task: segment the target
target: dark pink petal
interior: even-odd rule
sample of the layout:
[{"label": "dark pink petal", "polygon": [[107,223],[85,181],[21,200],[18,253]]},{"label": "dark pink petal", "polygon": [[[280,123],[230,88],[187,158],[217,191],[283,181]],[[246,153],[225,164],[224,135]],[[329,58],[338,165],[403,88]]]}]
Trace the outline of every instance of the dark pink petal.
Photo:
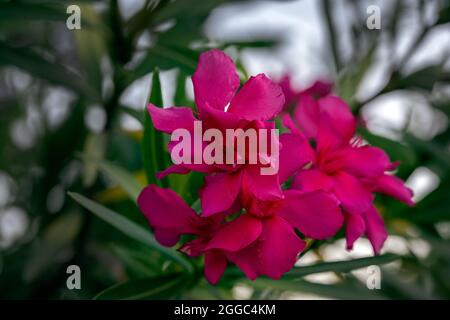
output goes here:
[{"label": "dark pink petal", "polygon": [[311,191],[317,190],[330,191],[334,188],[334,180],[329,176],[317,169],[313,168],[314,169],[302,170],[294,177],[291,187],[295,189],[301,190],[306,192]]},{"label": "dark pink petal", "polygon": [[205,252],[205,261],[204,274],[206,278],[210,284],[214,285],[218,282],[225,271],[227,264],[227,258],[223,253],[218,250],[213,250]]},{"label": "dark pink petal", "polygon": [[240,118],[235,114],[212,108],[205,108],[199,116],[203,122],[204,130],[212,128],[217,129],[224,131],[227,129],[233,129],[242,127],[249,122]]},{"label": "dark pink petal", "polygon": [[289,223],[283,219],[275,215],[269,218],[264,219],[263,228],[260,238],[247,247],[239,251],[228,254],[229,259],[241,269],[249,279],[253,280],[262,275],[266,275],[274,279],[280,278],[284,273],[289,271],[295,263],[298,255],[305,247],[305,242],[300,239],[295,233]]},{"label": "dark pink petal", "polygon": [[314,152],[306,139],[299,135],[289,133],[285,133],[280,135],[280,140],[281,148],[279,157],[280,161],[279,168],[279,180],[281,184],[290,178],[290,177],[302,168],[309,162],[313,161],[314,156]]},{"label": "dark pink petal", "polygon": [[405,186],[404,182],[396,176],[386,174],[377,178],[375,184],[374,191],[386,194],[395,198],[411,206],[415,205],[412,199],[413,195],[412,190]]},{"label": "dark pink petal", "polygon": [[255,280],[261,273],[260,269],[261,269],[260,263],[261,263],[259,251],[260,247],[260,242],[261,241],[257,240],[245,248],[237,252],[231,252],[227,253],[228,259],[239,267],[250,280]]},{"label": "dark pink petal", "polygon": [[363,217],[359,214],[355,214],[345,213],[346,233],[347,250],[351,250],[355,241],[364,234],[365,229],[365,225]]},{"label": "dark pink petal", "polygon": [[384,243],[388,235],[384,225],[383,219],[382,218],[374,206],[370,206],[368,210],[364,212],[363,216],[365,223],[365,233],[367,237],[371,243],[375,254],[379,254]]},{"label": "dark pink petal", "polygon": [[302,91],[302,94],[312,95],[313,97],[318,98],[324,97],[330,94],[332,90],[333,86],[333,83],[327,81],[319,80],[314,82],[311,86],[306,89]]},{"label": "dark pink petal", "polygon": [[154,234],[155,238],[160,244],[164,246],[171,247],[175,245],[179,240],[181,234],[173,229],[156,228],[155,226]]},{"label": "dark pink petal", "polygon": [[248,120],[270,120],[282,110],[285,101],[283,93],[280,87],[275,83],[269,79],[264,74],[260,74],[250,78],[238,92],[232,100],[228,109],[228,113],[232,113],[237,115],[241,118]]},{"label": "dark pink petal", "polygon": [[199,58],[199,62],[196,70],[192,78],[195,97],[195,101],[200,113],[204,110],[210,108],[218,109],[224,111],[225,107],[231,100],[240,83],[238,74],[236,72],[235,66],[232,60],[223,52],[214,48],[213,50],[202,53]]},{"label": "dark pink petal", "polygon": [[205,184],[199,191],[202,207],[202,215],[206,217],[218,213],[228,210],[234,203],[241,189],[242,171],[237,171],[239,172],[231,173],[223,172],[209,175],[205,177]]},{"label": "dark pink petal", "polygon": [[205,249],[208,243],[209,238],[201,236],[191,241],[186,243],[180,247],[179,251],[191,257],[197,257],[202,255],[205,253]]},{"label": "dark pink petal", "polygon": [[379,148],[368,146],[363,146],[361,147],[351,147],[340,149],[338,157],[342,165],[342,169],[353,175],[363,177],[375,177],[383,174],[391,165],[389,158],[384,151]]},{"label": "dark pink petal", "polygon": [[285,97],[285,107],[288,107],[297,98],[298,94],[292,89],[290,76],[289,75],[285,75],[278,83],[280,86],[282,90]]},{"label": "dark pink petal", "polygon": [[257,165],[247,165],[243,167],[244,174],[242,184],[243,193],[244,192],[252,195],[258,199],[263,200],[276,200],[282,197],[282,191],[280,185],[278,174],[268,175],[262,175],[260,171],[260,167]]},{"label": "dark pink petal", "polygon": [[344,218],[336,198],[322,191],[316,191],[305,193],[295,190],[285,191],[285,198],[283,207],[279,210],[279,215],[285,219],[307,237],[320,240],[334,236],[343,224]]},{"label": "dark pink petal", "polygon": [[316,149],[319,154],[325,153],[326,154],[333,151],[337,150],[343,146],[345,146],[349,141],[348,139],[344,139],[334,125],[334,121],[327,113],[322,113],[320,117],[318,127],[316,141]]},{"label": "dark pink petal", "polygon": [[292,269],[297,259],[298,254],[304,250],[305,242],[298,237],[291,226],[283,219],[275,215],[270,218],[265,220],[264,220],[259,249],[260,262],[261,266],[260,273],[274,279],[278,279],[285,273]]},{"label": "dark pink petal", "polygon": [[344,172],[340,172],[333,176],[334,182],[335,183],[334,192],[337,197],[340,201],[343,207],[347,212],[355,214],[360,214],[365,211],[371,206],[373,199],[372,195],[364,186],[358,179],[351,175]]},{"label": "dark pink petal", "polygon": [[340,98],[335,96],[328,96],[318,100],[319,105],[321,110],[321,114],[327,114],[332,120],[332,124],[339,134],[344,141],[348,141],[354,135],[356,127],[356,120],[346,102]]},{"label": "dark pink petal", "polygon": [[190,171],[190,169],[183,167],[185,166],[179,165],[172,165],[166,169],[157,173],[156,174],[157,179],[162,179],[167,176],[171,174],[188,174]]},{"label": "dark pink petal", "polygon": [[175,192],[170,189],[166,189],[160,188],[154,185],[150,185],[143,189],[138,198],[138,205],[151,226],[155,229],[155,233],[159,242],[160,239],[162,244],[174,244],[181,234],[198,234],[197,228],[200,218]]},{"label": "dark pink petal", "polygon": [[213,249],[220,249],[233,252],[240,250],[246,247],[256,240],[260,235],[262,231],[262,224],[260,220],[247,214],[243,214],[234,220],[223,225],[210,241],[206,249],[208,250]]},{"label": "dark pink petal", "polygon": [[153,123],[154,127],[158,130],[166,133],[171,134],[174,130],[183,128],[189,131],[193,130],[193,126],[195,119],[192,112],[192,109],[187,107],[179,107],[161,108],[157,107],[150,103],[149,102],[147,109],[149,113]]},{"label": "dark pink petal", "polygon": [[298,103],[296,108],[294,112],[294,116],[301,129],[308,138],[316,138],[319,123],[320,115],[320,111],[318,103],[312,96],[308,95],[301,95]]},{"label": "dark pink petal", "polygon": [[289,114],[284,114],[282,117],[282,124],[293,133],[296,134],[303,135],[303,134],[299,129]]}]

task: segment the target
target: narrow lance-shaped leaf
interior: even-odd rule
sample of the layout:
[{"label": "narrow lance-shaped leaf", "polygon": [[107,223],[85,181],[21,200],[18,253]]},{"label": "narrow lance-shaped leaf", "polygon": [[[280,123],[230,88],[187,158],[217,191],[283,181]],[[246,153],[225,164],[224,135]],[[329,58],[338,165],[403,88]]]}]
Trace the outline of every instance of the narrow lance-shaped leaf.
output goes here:
[{"label": "narrow lance-shaped leaf", "polygon": [[158,244],[151,233],[142,227],[132,221],[117,213],[77,193],[69,192],[69,195],[82,206],[96,215],[96,216],[110,224],[131,238],[151,247],[170,259],[182,265],[189,273],[193,273],[193,266],[179,253],[177,251],[166,248]]},{"label": "narrow lance-shaped leaf", "polygon": [[319,273],[324,272],[349,272],[356,269],[367,267],[373,265],[380,265],[384,264],[389,263],[400,258],[399,256],[392,254],[387,254],[383,255],[356,259],[352,260],[344,261],[328,262],[320,263],[313,265],[296,267],[285,275],[284,278],[289,278],[302,277],[311,274]]},{"label": "narrow lance-shaped leaf", "polygon": [[10,2],[8,3],[0,3],[0,19],[2,22],[8,20],[14,21],[21,20],[27,20],[56,21],[66,21],[68,16],[66,12],[66,6],[54,3],[52,4],[47,4],[43,3],[39,4]]},{"label": "narrow lance-shaped leaf", "polygon": [[[162,181],[156,179],[155,174],[160,171],[164,170],[169,164],[168,155],[165,146],[163,133],[155,129],[147,110],[145,110],[144,129],[144,133],[142,141],[142,151],[143,163],[147,178],[148,183],[155,183],[161,186],[167,186],[167,180],[163,179]],[[159,76],[159,72],[156,68],[153,73],[152,84],[149,102],[159,107],[163,107],[163,101]]]},{"label": "narrow lance-shaped leaf", "polygon": [[335,284],[328,284],[314,283],[302,280],[293,281],[291,280],[278,280],[276,281],[262,278],[248,284],[254,287],[260,289],[268,290],[272,289],[277,290],[295,292],[305,292],[315,294],[320,296],[338,299],[363,300],[382,299],[386,298],[377,290],[369,290],[361,284],[348,281],[348,280],[344,282]]},{"label": "narrow lance-shaped leaf", "polygon": [[133,201],[136,201],[143,186],[138,182],[134,176],[125,170],[113,164],[106,161],[99,161],[98,165],[101,171],[105,173],[108,177],[120,186],[128,195]]},{"label": "narrow lance-shaped leaf", "polygon": [[86,95],[94,99],[99,99],[98,94],[88,87],[79,75],[60,65],[51,62],[32,51],[33,50],[12,47],[5,43],[0,41],[0,65],[13,65],[29,73],[34,76],[44,79],[54,84],[63,86],[81,94]]},{"label": "narrow lance-shaped leaf", "polygon": [[167,299],[175,296],[184,289],[186,288],[189,282],[185,274],[170,274],[168,275],[158,276],[135,280],[131,280],[126,282],[115,285],[99,293],[94,299],[99,300],[115,300],[113,299],[128,300],[155,299]]},{"label": "narrow lance-shaped leaf", "polygon": [[[312,274],[320,273],[325,272],[349,272],[361,268],[367,267],[373,265],[380,265],[392,262],[400,258],[400,256],[392,254],[384,254],[384,255],[369,257],[361,258],[350,260],[343,261],[323,262],[312,265],[295,267],[289,272],[284,275],[282,279],[294,279],[303,277]],[[235,268],[226,271],[226,274],[232,277],[238,277],[242,275],[242,272]]]}]

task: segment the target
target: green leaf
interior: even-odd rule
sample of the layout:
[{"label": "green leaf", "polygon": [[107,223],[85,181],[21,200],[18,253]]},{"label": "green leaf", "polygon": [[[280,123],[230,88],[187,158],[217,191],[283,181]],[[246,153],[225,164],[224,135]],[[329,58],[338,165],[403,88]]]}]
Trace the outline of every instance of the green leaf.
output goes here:
[{"label": "green leaf", "polygon": [[380,136],[373,134],[366,130],[361,130],[362,135],[370,144],[381,148],[386,151],[392,161],[400,161],[402,165],[412,166],[416,163],[417,159],[415,152],[408,146],[396,141]]},{"label": "green leaf", "polygon": [[405,76],[396,76],[391,82],[388,87],[388,90],[394,90],[412,88],[420,89],[428,91],[431,91],[437,82],[444,81],[448,76],[443,69],[442,65],[433,65],[425,67],[410,74]]},{"label": "green leaf", "polygon": [[147,230],[132,221],[117,213],[77,193],[68,192],[68,194],[76,201],[85,208],[95,214],[96,216],[105,221],[131,238],[151,247],[170,259],[177,262],[185,268],[189,273],[193,273],[193,267],[181,254],[173,250],[164,247],[158,244],[151,233]]},{"label": "green leaf", "polygon": [[162,273],[162,265],[157,265],[159,259],[155,259],[146,251],[139,251],[128,247],[124,247],[116,245],[112,245],[111,248],[112,250],[123,263],[127,271],[127,273],[130,277],[134,276],[139,278],[146,277],[154,276]]},{"label": "green leaf", "polygon": [[354,98],[360,84],[364,78],[372,63],[376,48],[376,46],[372,45],[359,60],[355,62],[343,69],[338,78],[337,89],[340,97],[347,101],[354,107],[355,103]]},{"label": "green leaf", "polygon": [[283,278],[293,278],[306,276],[306,275],[324,272],[348,272],[357,269],[373,265],[380,265],[384,264],[389,263],[400,258],[399,256],[392,254],[386,254],[384,255],[376,256],[345,261],[330,262],[326,262],[320,263],[313,265],[296,267],[286,274]]},{"label": "green leaf", "polygon": [[4,21],[8,20],[12,21],[25,20],[57,21],[66,21],[68,15],[66,12],[66,6],[63,6],[55,4],[47,4],[43,3],[39,4],[25,4],[14,2],[8,3],[0,3],[0,21],[4,22]]},{"label": "green leaf", "polygon": [[369,290],[359,283],[354,283],[347,280],[347,281],[341,283],[330,285],[309,282],[301,280],[296,281],[290,280],[276,280],[262,279],[262,278],[248,284],[257,288],[266,289],[272,289],[284,291],[299,292],[304,292],[316,294],[320,296],[328,297],[338,299],[350,299],[354,300],[365,299],[383,299],[383,296],[373,290]]},{"label": "green leaf", "polygon": [[132,108],[128,106],[120,106],[121,110],[125,113],[132,117],[138,121],[143,125],[144,125],[145,115],[142,111],[143,110],[137,110]]},{"label": "green leaf", "polygon": [[99,100],[98,95],[90,89],[90,88],[82,79],[79,75],[61,65],[51,62],[30,50],[31,49],[18,48],[12,47],[5,43],[0,41],[0,65],[13,65],[29,73],[34,76],[44,79],[56,85],[60,85],[70,89],[76,92],[90,97]]},{"label": "green leaf", "polygon": [[47,272],[56,264],[61,263],[60,259],[62,253],[66,252],[72,248],[74,242],[81,231],[82,223],[82,215],[77,212],[70,212],[60,216],[50,223],[46,228],[42,230],[42,236],[39,242],[36,242],[35,245],[29,255],[29,259],[25,265],[23,275],[26,280],[32,282]]},{"label": "green leaf", "polygon": [[98,162],[99,169],[103,172],[112,180],[122,188],[128,195],[132,200],[136,202],[139,195],[143,187],[136,179],[134,176],[125,170],[113,164],[105,161]]},{"label": "green leaf", "polygon": [[115,285],[103,291],[93,298],[97,300],[131,300],[154,299],[168,299],[174,297],[187,287],[189,280],[186,275],[178,274],[172,274],[168,275],[158,276],[129,281]]},{"label": "green leaf", "polygon": [[84,161],[84,168],[82,174],[82,179],[83,187],[87,188],[92,186],[95,182],[97,178],[98,174],[98,164],[104,157],[105,152],[106,148],[106,144],[107,136],[104,134],[90,133],[87,137],[85,143],[82,156]]},{"label": "green leaf", "polygon": [[[143,164],[148,183],[153,183],[162,186],[167,186],[167,179],[160,180],[156,179],[155,175],[156,173],[165,169],[169,163],[168,156],[164,140],[164,135],[154,127],[152,121],[148,112],[145,112],[144,127],[144,131],[141,148],[142,150]],[[156,106],[161,107],[163,106],[163,101],[159,76],[159,72],[156,68],[153,73],[151,93],[150,96],[149,101]]]},{"label": "green leaf", "polygon": [[442,146],[434,141],[425,141],[414,136],[414,135],[405,132],[404,138],[407,143],[413,148],[419,151],[429,155],[441,164],[447,171],[450,167],[450,153]]},{"label": "green leaf", "polygon": [[173,46],[175,45],[167,45],[157,44],[148,49],[147,54],[141,62],[132,72],[133,76],[129,81],[133,81],[149,73],[149,71],[158,68],[162,70],[177,68],[188,74],[194,73],[197,64],[198,52],[188,48]]}]

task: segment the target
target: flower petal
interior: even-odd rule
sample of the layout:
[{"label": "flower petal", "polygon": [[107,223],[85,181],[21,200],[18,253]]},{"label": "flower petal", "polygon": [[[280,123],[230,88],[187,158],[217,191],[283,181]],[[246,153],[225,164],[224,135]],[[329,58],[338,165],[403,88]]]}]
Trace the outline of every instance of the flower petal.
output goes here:
[{"label": "flower petal", "polygon": [[167,176],[171,174],[188,174],[190,171],[191,170],[181,165],[172,165],[164,170],[156,173],[156,178],[158,179],[162,179]]},{"label": "flower petal", "polygon": [[140,209],[143,213],[150,225],[155,229],[155,233],[159,242],[161,239],[161,244],[174,244],[181,234],[198,234],[197,228],[200,218],[175,192],[170,189],[166,189],[160,188],[154,185],[150,185],[143,189],[138,198],[138,204]]},{"label": "flower petal", "polygon": [[348,143],[349,141],[348,139],[344,139],[334,125],[334,121],[327,113],[322,113],[319,120],[317,132],[316,143],[316,149],[319,154],[324,153],[328,153],[337,150]]},{"label": "flower petal", "polygon": [[266,175],[262,175],[260,171],[261,166],[255,165],[246,165],[243,170],[244,172],[242,184],[242,190],[247,194],[252,195],[256,198],[260,200],[276,200],[282,197],[282,191],[280,185],[279,178],[278,174]]},{"label": "flower petal", "polygon": [[297,106],[295,109],[294,114],[295,119],[300,126],[301,129],[308,138],[316,138],[320,116],[320,111],[318,103],[312,96],[301,94]]},{"label": "flower petal", "polygon": [[278,83],[280,86],[282,90],[285,97],[285,108],[289,107],[295,100],[298,95],[292,88],[290,75],[285,75]]},{"label": "flower petal", "polygon": [[344,141],[348,141],[354,135],[356,127],[356,120],[352,113],[350,108],[345,101],[338,97],[334,96],[327,96],[323,98],[318,100],[318,103],[321,111],[321,115],[326,114],[330,117],[332,124],[339,134]]},{"label": "flower petal", "polygon": [[311,86],[306,89],[302,91],[302,94],[312,95],[313,97],[318,98],[324,97],[330,94],[332,90],[333,87],[333,83],[328,81],[318,80],[317,79]]},{"label": "flower petal", "polygon": [[222,172],[205,176],[205,183],[199,192],[202,208],[202,215],[206,217],[218,213],[225,211],[233,205],[241,189],[242,172],[240,170],[237,172],[230,172],[232,173]]},{"label": "flower petal", "polygon": [[210,284],[214,285],[218,282],[225,271],[227,264],[227,258],[223,253],[218,250],[212,250],[205,253],[204,272],[205,277]]},{"label": "flower petal", "polygon": [[415,205],[413,199],[412,201],[413,194],[412,190],[405,186],[404,182],[399,178],[395,176],[386,174],[377,178],[375,184],[374,191],[386,194],[395,198],[411,206]]},{"label": "flower petal", "polygon": [[314,152],[306,139],[299,135],[295,134],[286,133],[280,135],[280,139],[281,147],[280,154],[279,179],[280,183],[284,182],[299,170],[304,167],[307,163],[312,161],[314,157]]},{"label": "flower petal", "polygon": [[235,66],[232,60],[224,52],[214,49],[201,54],[199,58],[199,62],[196,70],[192,77],[195,97],[195,101],[200,113],[205,109],[212,108],[224,111],[226,106],[231,100],[240,83],[238,74],[236,72]]},{"label": "flower petal", "polygon": [[321,171],[317,169],[313,168],[314,169],[302,170],[293,178],[291,188],[301,190],[306,192],[311,191],[318,190],[331,191],[334,186],[334,182],[332,178]]},{"label": "flower petal", "polygon": [[164,246],[171,247],[175,245],[179,240],[180,236],[180,233],[176,232],[174,232],[174,229],[155,228],[154,233],[155,238],[160,244]]},{"label": "flower petal", "polygon": [[366,230],[365,231],[367,237],[371,243],[375,254],[379,254],[384,243],[388,235],[384,225],[383,219],[382,218],[374,206],[370,206],[368,210],[364,212],[363,216],[365,223]]},{"label": "flower petal", "polygon": [[211,128],[218,129],[224,132],[227,129],[233,129],[243,127],[248,121],[241,119],[235,114],[212,108],[204,108],[199,116],[203,122],[204,131]]},{"label": "flower petal", "polygon": [[228,109],[227,112],[235,114],[244,119],[249,120],[270,120],[282,110],[285,99],[281,88],[263,74],[258,75],[250,78],[238,92],[232,100]]},{"label": "flower petal", "polygon": [[346,236],[347,250],[352,250],[354,242],[364,233],[365,229],[365,224],[362,215],[358,214],[345,213],[346,232]]},{"label": "flower petal", "polygon": [[363,177],[373,177],[381,175],[390,167],[391,163],[385,152],[379,148],[368,146],[363,146],[361,147],[351,147],[340,149],[338,157],[342,165],[342,169],[353,175]]},{"label": "flower petal", "polygon": [[358,179],[351,175],[342,171],[337,174],[333,176],[334,184],[334,192],[337,197],[340,201],[343,207],[347,212],[355,214],[360,214],[368,209],[371,205],[373,200],[373,196],[369,191],[365,189],[363,185]]},{"label": "flower petal", "polygon": [[227,253],[228,259],[239,267],[250,280],[254,280],[261,274],[260,269],[259,249],[260,245],[259,241],[256,241],[251,244],[245,248],[237,252],[231,252]]},{"label": "flower petal", "polygon": [[291,133],[302,135],[304,135],[303,134],[299,128],[296,125],[294,121],[290,115],[288,114],[284,114],[281,119],[282,119],[282,122],[283,126],[284,126],[291,131]]},{"label": "flower petal", "polygon": [[154,127],[158,130],[166,133],[171,134],[174,130],[183,128],[189,131],[193,131],[193,126],[195,119],[192,112],[192,109],[187,107],[178,107],[160,108],[150,103],[146,106],[152,120]]},{"label": "flower petal", "polygon": [[223,225],[219,231],[214,236],[209,243],[206,249],[208,250],[213,249],[220,249],[233,252],[243,249],[256,240],[260,235],[262,231],[262,224],[260,220],[247,214],[243,214],[234,220]]},{"label": "flower petal", "polygon": [[274,279],[279,279],[284,273],[289,271],[295,263],[298,255],[305,247],[305,242],[297,236],[287,221],[275,215],[267,219],[264,219],[263,230],[258,240],[242,250],[228,254],[228,258],[240,268],[249,279],[253,280],[262,275],[266,275]]},{"label": "flower petal", "polygon": [[305,193],[295,190],[289,190],[285,192],[285,198],[283,207],[279,210],[279,215],[285,219],[307,237],[320,240],[334,236],[341,227],[344,220],[339,204],[336,198],[322,191],[316,191]]},{"label": "flower petal", "polygon": [[273,279],[278,279],[285,273],[292,269],[297,259],[298,254],[305,248],[305,242],[298,237],[291,226],[283,219],[275,215],[264,221],[260,244],[261,274],[266,275]]}]

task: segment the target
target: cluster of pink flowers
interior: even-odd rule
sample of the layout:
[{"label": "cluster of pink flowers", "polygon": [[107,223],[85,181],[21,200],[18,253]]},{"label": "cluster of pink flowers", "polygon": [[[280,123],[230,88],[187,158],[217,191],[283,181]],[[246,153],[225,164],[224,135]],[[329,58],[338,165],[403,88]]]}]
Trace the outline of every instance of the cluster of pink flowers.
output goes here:
[{"label": "cluster of pink flowers", "polygon": [[[360,236],[366,235],[372,244],[375,254],[379,252],[387,236],[383,221],[373,204],[375,192],[385,193],[411,205],[412,193],[401,180],[389,174],[396,166],[381,149],[364,144],[360,137],[355,136],[356,121],[344,100],[330,94],[330,86],[320,85],[313,90],[305,90],[295,96],[295,109],[292,117],[285,110],[285,87],[278,85],[262,74],[252,77],[239,89],[240,83],[233,61],[220,50],[212,50],[201,54],[197,69],[192,78],[197,109],[195,116],[191,108],[183,107],[159,108],[149,103],[148,110],[156,129],[169,134],[180,127],[192,131],[194,120],[201,120],[204,128],[215,128],[221,130],[243,128],[274,128],[274,118],[281,115],[283,124],[290,132],[281,134],[279,138],[280,150],[278,175],[261,175],[258,164],[219,165],[195,164],[176,164],[158,174],[159,179],[171,173],[185,174],[194,171],[205,173],[204,183],[200,191],[201,213],[194,212],[173,190],[150,185],[139,194],[138,205],[153,229],[156,239],[164,246],[175,246],[183,233],[195,236],[194,240],[182,244],[179,250],[191,257],[204,256],[205,276],[211,284],[217,283],[230,262],[236,264],[250,280],[262,275],[277,279],[292,268],[305,246],[305,238],[321,240],[332,237],[344,226],[349,250]],[[172,141],[168,146],[170,151],[173,147]]]}]

